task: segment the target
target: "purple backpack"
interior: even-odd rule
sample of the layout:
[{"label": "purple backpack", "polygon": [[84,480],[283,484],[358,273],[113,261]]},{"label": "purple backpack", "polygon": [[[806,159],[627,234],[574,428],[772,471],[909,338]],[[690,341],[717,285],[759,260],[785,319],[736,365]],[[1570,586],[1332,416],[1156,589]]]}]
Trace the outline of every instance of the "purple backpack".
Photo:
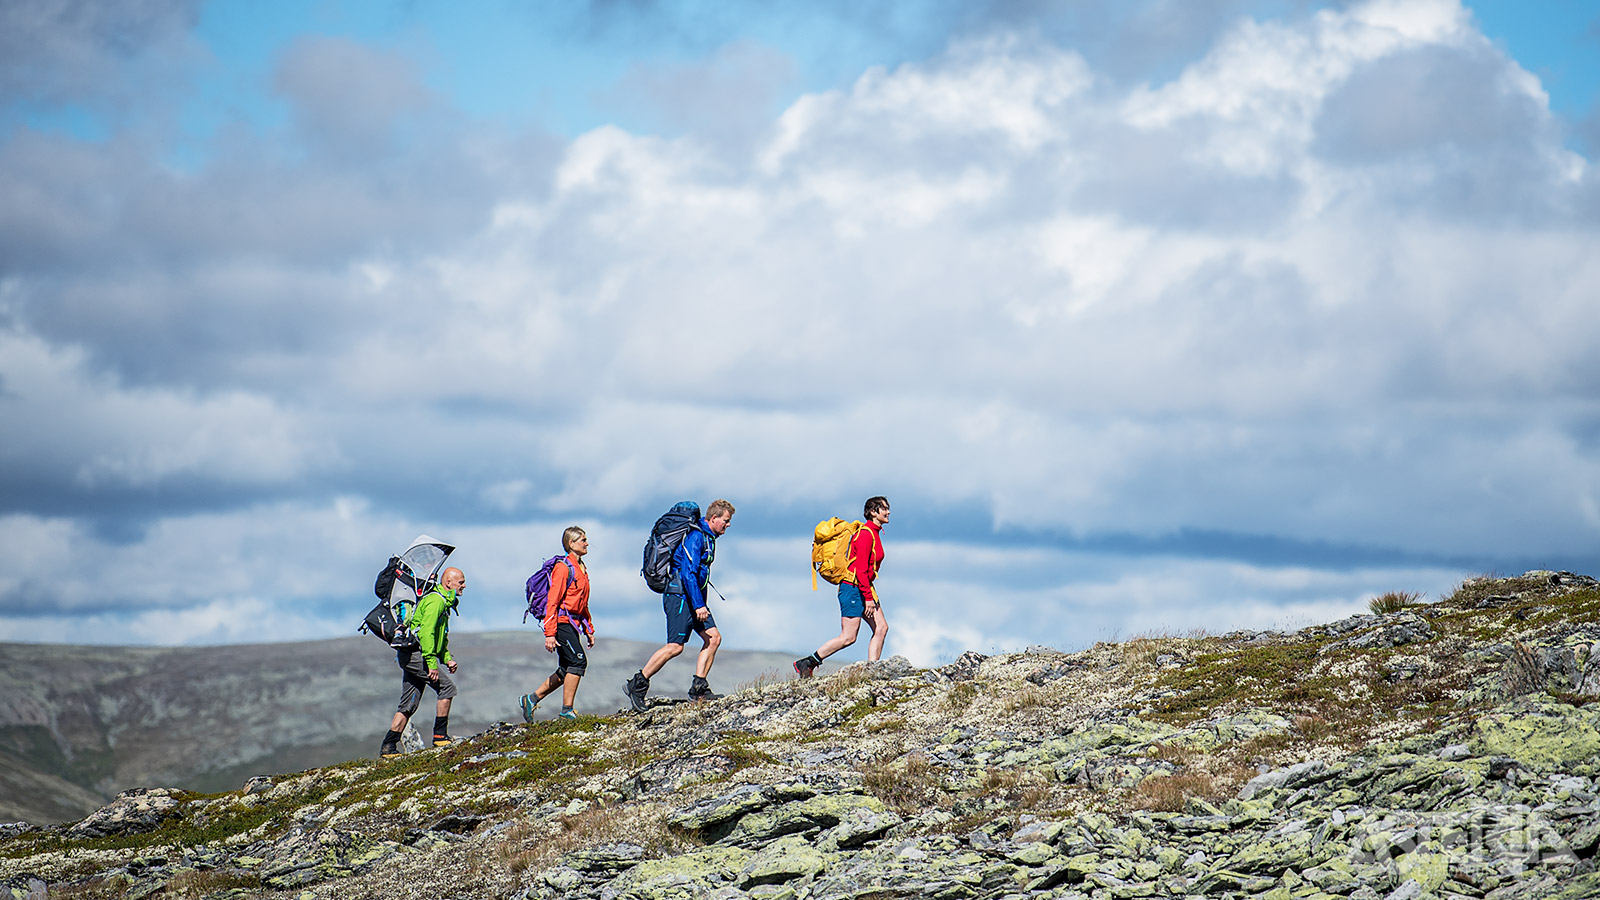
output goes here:
[{"label": "purple backpack", "polygon": [[[551,573],[556,563],[566,561],[566,554],[560,554],[547,559],[536,572],[527,579],[525,590],[528,604],[523,617],[523,623],[531,615],[542,621],[546,616]],[[568,587],[575,583],[575,570],[569,563],[568,568]]]}]

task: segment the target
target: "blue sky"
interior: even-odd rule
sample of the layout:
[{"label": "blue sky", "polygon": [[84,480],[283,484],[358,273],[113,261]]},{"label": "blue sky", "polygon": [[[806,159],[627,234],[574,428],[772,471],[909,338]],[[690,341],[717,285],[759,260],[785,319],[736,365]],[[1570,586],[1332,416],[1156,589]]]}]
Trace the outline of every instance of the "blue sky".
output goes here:
[{"label": "blue sky", "polygon": [[633,562],[650,521],[675,499],[728,497],[741,509],[719,557],[720,616],[732,646],[808,650],[837,627],[830,598],[810,592],[803,561],[809,525],[882,492],[896,504],[884,584],[896,651],[928,664],[969,649],[1065,646],[1145,632],[1292,626],[1351,614],[1383,590],[1446,592],[1466,576],[1539,567],[1600,571],[1600,464],[1592,319],[1600,206],[1600,4],[1592,2],[944,2],[893,5],[616,1],[554,4],[37,0],[0,10],[0,409],[14,428],[0,455],[0,527],[20,561],[0,578],[0,609],[9,639],[184,643],[337,636],[360,620],[370,570],[421,531],[455,542],[472,586],[463,628],[515,627],[520,583],[567,523],[590,528],[601,626],[616,636],[655,640],[662,625]]}]

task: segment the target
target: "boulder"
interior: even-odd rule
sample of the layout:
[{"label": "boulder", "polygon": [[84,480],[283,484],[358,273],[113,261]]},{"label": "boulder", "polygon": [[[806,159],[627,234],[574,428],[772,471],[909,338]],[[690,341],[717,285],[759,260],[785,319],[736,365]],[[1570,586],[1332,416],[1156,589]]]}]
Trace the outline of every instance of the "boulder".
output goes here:
[{"label": "boulder", "polygon": [[155,830],[166,820],[179,815],[181,791],[167,788],[149,788],[123,791],[111,802],[69,828],[68,833],[75,837],[98,837],[145,833]]}]

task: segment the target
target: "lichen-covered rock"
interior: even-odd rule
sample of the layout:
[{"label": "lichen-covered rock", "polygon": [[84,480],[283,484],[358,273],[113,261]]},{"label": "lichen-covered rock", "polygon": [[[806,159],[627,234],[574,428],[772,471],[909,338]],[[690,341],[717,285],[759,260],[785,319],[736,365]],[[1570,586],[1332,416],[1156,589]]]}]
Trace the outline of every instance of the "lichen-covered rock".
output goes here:
[{"label": "lichen-covered rock", "polygon": [[69,828],[69,834],[78,837],[96,837],[145,833],[155,830],[167,819],[179,815],[180,791],[166,788],[124,790],[111,802]]},{"label": "lichen-covered rock", "polygon": [[752,856],[741,871],[738,880],[740,886],[747,889],[757,885],[779,884],[801,878],[811,878],[823,872],[826,867],[824,854],[798,835],[775,840]]},{"label": "lichen-covered rock", "polygon": [[741,847],[720,846],[699,848],[676,856],[647,860],[629,869],[608,884],[600,894],[608,900],[697,900],[737,878],[755,854]]},{"label": "lichen-covered rock", "polygon": [[9,878],[0,884],[0,888],[4,888],[5,892],[4,896],[5,900],[48,900],[48,884],[35,876],[25,873]]},{"label": "lichen-covered rock", "polygon": [[1493,712],[1476,720],[1471,746],[1475,752],[1484,756],[1504,755],[1525,766],[1540,770],[1595,762],[1600,756],[1600,708],[1572,706],[1550,700],[1533,699],[1511,709]]},{"label": "lichen-covered rock", "polygon": [[743,816],[725,832],[716,838],[718,842],[748,847],[761,845],[784,835],[797,834],[815,836],[838,825],[856,809],[880,813],[887,811],[885,805],[874,797],[856,794],[826,794],[780,804]]},{"label": "lichen-covered rock", "polygon": [[600,845],[581,850],[573,851],[563,855],[560,862],[563,867],[586,872],[618,872],[636,865],[645,858],[645,849],[637,844],[620,842]]},{"label": "lichen-covered rock", "polygon": [[862,846],[880,838],[904,822],[903,817],[891,810],[864,804],[851,807],[840,818],[838,824],[822,833],[817,842],[819,847],[830,850],[849,849]]},{"label": "lichen-covered rock", "polygon": [[258,850],[256,854],[261,860],[258,869],[261,882],[268,887],[283,889],[300,887],[365,871],[378,861],[398,851],[399,844],[392,842],[379,841],[363,834],[344,831],[336,828],[310,829],[293,829],[283,837]]}]

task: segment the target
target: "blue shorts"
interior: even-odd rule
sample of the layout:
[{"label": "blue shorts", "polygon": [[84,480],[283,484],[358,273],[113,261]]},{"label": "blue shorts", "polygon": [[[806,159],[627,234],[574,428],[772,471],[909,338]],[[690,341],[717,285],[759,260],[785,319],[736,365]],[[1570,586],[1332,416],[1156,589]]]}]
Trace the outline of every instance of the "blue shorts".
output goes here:
[{"label": "blue shorts", "polygon": [[686,644],[691,631],[700,633],[703,637],[706,631],[717,626],[708,608],[706,619],[702,621],[697,618],[693,607],[689,604],[685,595],[666,592],[663,596],[663,605],[667,624],[666,643]]},{"label": "blue shorts", "polygon": [[840,606],[841,618],[864,618],[864,598],[857,585],[847,582],[843,582],[839,585],[838,596]]}]

